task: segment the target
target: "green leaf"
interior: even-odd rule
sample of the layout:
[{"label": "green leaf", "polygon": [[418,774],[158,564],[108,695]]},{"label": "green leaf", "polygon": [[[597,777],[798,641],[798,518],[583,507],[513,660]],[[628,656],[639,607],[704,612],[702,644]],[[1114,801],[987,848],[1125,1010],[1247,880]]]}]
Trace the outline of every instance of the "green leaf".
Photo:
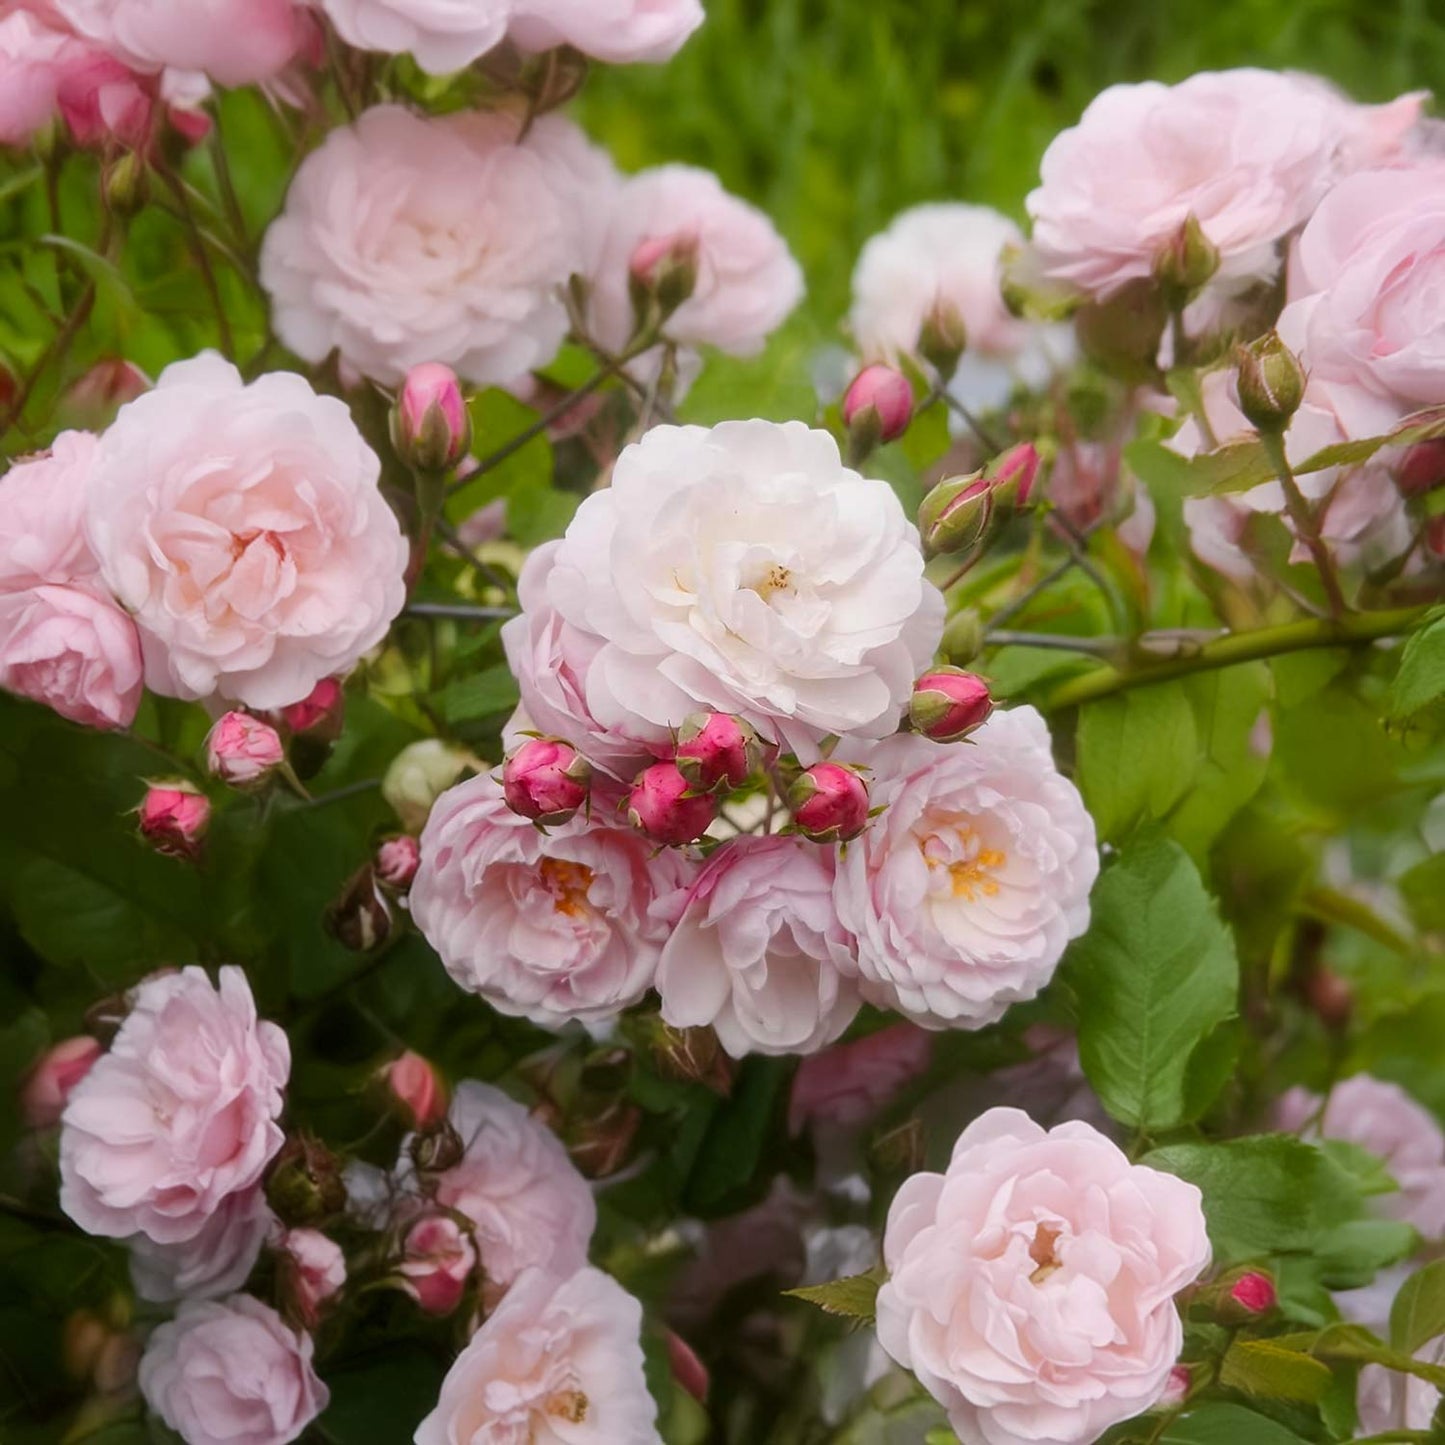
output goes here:
[{"label": "green leaf", "polygon": [[1145,1131],[1172,1127],[1201,1112],[1210,1101],[1185,1085],[1192,1053],[1218,1026],[1236,1014],[1239,968],[1231,937],[1220,920],[1192,862],[1177,843],[1152,837],[1133,846],[1106,870],[1094,892],[1092,926],[1067,956],[1064,976],[1076,1002],[1081,1059],[1086,1075],[1113,1116]]},{"label": "green leaf", "polygon": [[1302,1438],[1270,1418],[1236,1404],[1227,1402],[1208,1402],[1170,1423],[1158,1438],[1158,1445],[1304,1445]]},{"label": "green leaf", "polygon": [[1420,930],[1434,932],[1445,931],[1445,853],[1436,853],[1411,868],[1399,878],[1399,888],[1413,921]]},{"label": "green leaf", "polygon": [[1445,1332],[1445,1260],[1436,1260],[1412,1274],[1399,1289],[1391,1309],[1389,1324],[1390,1342],[1393,1348],[1412,1355],[1424,1344]]},{"label": "green leaf", "polygon": [[392,1343],[383,1353],[364,1361],[353,1361],[327,1376],[332,1400],[321,1421],[326,1437],[337,1445],[373,1445],[380,1441],[410,1441],[418,1425],[435,1406],[444,1372],[440,1362],[417,1346]]},{"label": "green leaf", "polygon": [[795,1288],[784,1292],[788,1296],[804,1300],[817,1306],[829,1314],[872,1323],[876,1312],[876,1298],[882,1282],[878,1272],[868,1272],[831,1281],[820,1285]]},{"label": "green leaf", "polygon": [[436,699],[440,714],[449,726],[477,718],[509,711],[516,705],[518,698],[517,683],[510,669],[504,664],[498,664],[466,677],[459,678],[447,686]]},{"label": "green leaf", "polygon": [[1390,432],[1376,437],[1359,439],[1333,444],[1314,453],[1295,466],[1296,473],[1310,473],[1338,466],[1356,465],[1369,459],[1385,446],[1408,446],[1417,442],[1445,436],[1445,407],[1438,406],[1419,411],[1407,417]]},{"label": "green leaf", "polygon": [[1382,1365],[1389,1369],[1427,1381],[1438,1389],[1445,1390],[1445,1367],[1419,1360],[1401,1350],[1387,1345],[1365,1327],[1348,1323],[1332,1325],[1312,1335],[1278,1337],[1281,1344],[1292,1344],[1320,1358]]},{"label": "green leaf", "polygon": [[1186,459],[1162,441],[1143,439],[1128,444],[1123,450],[1124,462],[1153,490],[1157,488],[1167,497],[1211,495],[1244,491],[1274,478],[1275,472],[1261,443],[1254,440],[1229,444],[1214,451]]},{"label": "green leaf", "polygon": [[1362,1219],[1340,1225],[1320,1237],[1316,1250],[1322,1281],[1331,1289],[1354,1289],[1368,1286],[1380,1271],[1410,1256],[1419,1245],[1419,1237],[1411,1225],[1388,1219]]},{"label": "green leaf", "polygon": [[1411,635],[1403,648],[1399,668],[1388,696],[1388,716],[1394,725],[1410,728],[1419,728],[1434,736],[1445,729],[1445,616]]},{"label": "green leaf", "polygon": [[1169,682],[1123,692],[1087,705],[1081,710],[1078,739],[1078,781],[1102,839],[1119,840],[1140,823],[1164,817],[1191,787],[1198,762],[1198,740],[1193,711],[1182,682]]},{"label": "green leaf", "polygon": [[687,1207],[706,1217],[728,1212],[747,1199],[758,1174],[759,1162],[770,1135],[774,1113],[790,1070],[787,1060],[757,1057],[749,1058],[740,1071],[731,1096],[712,1118],[687,1182],[685,1200]]},{"label": "green leaf", "polygon": [[1329,1387],[1333,1375],[1329,1367],[1311,1356],[1283,1348],[1268,1339],[1237,1339],[1229,1348],[1221,1364],[1219,1377],[1221,1384],[1257,1397],[1313,1403],[1319,1400]]}]

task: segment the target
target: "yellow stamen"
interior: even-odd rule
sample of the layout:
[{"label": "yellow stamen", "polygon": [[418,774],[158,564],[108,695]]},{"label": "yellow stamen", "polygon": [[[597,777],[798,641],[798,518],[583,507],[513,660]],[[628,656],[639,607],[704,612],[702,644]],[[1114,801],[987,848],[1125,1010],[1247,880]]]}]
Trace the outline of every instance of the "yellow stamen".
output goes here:
[{"label": "yellow stamen", "polygon": [[554,897],[554,910],[570,917],[578,917],[585,913],[589,906],[588,895],[594,875],[591,869],[584,865],[568,860],[547,857],[541,860],[540,870],[544,883]]}]

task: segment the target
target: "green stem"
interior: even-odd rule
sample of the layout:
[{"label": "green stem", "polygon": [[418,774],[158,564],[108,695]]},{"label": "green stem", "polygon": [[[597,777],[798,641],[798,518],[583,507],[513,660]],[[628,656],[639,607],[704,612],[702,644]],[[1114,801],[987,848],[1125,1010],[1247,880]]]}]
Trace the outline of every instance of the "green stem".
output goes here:
[{"label": "green stem", "polygon": [[1348,610],[1333,559],[1323,539],[1313,510],[1301,491],[1286,454],[1282,433],[1275,431],[1260,431],[1260,439],[1275,469],[1285,495],[1287,509],[1298,533],[1309,551],[1321,578],[1332,617],[1339,618]]},{"label": "green stem", "polygon": [[492,607],[463,604],[418,602],[407,605],[404,610],[405,615],[428,618],[439,618],[463,621],[484,621],[505,620],[518,616],[518,609],[507,607]]},{"label": "green stem", "polygon": [[1275,627],[1228,635],[1192,648],[1189,655],[1155,662],[1143,662],[1128,670],[1106,667],[1066,681],[1050,693],[1044,705],[1051,710],[1075,706],[1136,687],[1301,650],[1347,646],[1375,641],[1404,633],[1427,614],[1427,606],[1386,611],[1353,614],[1335,619],[1307,619]]},{"label": "green stem", "polygon": [[1091,638],[1061,634],[1006,630],[993,628],[986,633],[986,641],[991,646],[1018,646],[1071,652],[1107,658],[1117,653],[1119,645],[1117,640],[1109,638]]}]

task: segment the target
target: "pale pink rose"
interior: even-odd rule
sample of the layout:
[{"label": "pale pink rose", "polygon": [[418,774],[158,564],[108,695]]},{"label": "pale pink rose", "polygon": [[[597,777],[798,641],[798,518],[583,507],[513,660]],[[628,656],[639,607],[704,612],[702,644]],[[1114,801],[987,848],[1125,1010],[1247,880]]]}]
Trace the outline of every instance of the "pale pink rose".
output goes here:
[{"label": "pale pink rose", "polygon": [[58,75],[62,60],[71,41],[65,34],[44,24],[38,17],[21,9],[0,19],[0,145],[23,147],[54,118],[58,109]]},{"label": "pale pink rose", "polygon": [[[1391,1435],[1401,1431],[1430,1432],[1441,1397],[1441,1391],[1428,1381],[1398,1372],[1381,1365],[1369,1364],[1360,1370],[1356,1392],[1358,1419],[1357,1434],[1360,1438]],[[1414,1359],[1437,1367],[1445,1365],[1445,1334],[1429,1341],[1415,1352]],[[1388,1337],[1388,1322],[1376,1321],[1379,1332]]]},{"label": "pale pink rose", "polygon": [[229,1196],[252,1189],[284,1140],[278,1124],[290,1064],[286,1034],[274,1024],[259,1020],[244,972],[230,966],[221,968],[217,988],[198,966],[149,980],[135,988],[132,1006],[109,1051],[74,1089],[63,1115],[60,1146],[61,1206],[87,1233],[120,1238],[141,1234],[162,1245],[194,1239]]},{"label": "pale pink rose", "polygon": [[1358,1073],[1334,1086],[1320,1115],[1321,1098],[1302,1088],[1291,1089],[1276,1102],[1277,1127],[1296,1131],[1308,1127],[1308,1136],[1341,1140],[1361,1147],[1381,1157],[1399,1186],[1399,1193],[1382,1195],[1374,1202],[1381,1213],[1413,1225],[1427,1240],[1445,1236],[1445,1135],[1435,1117],[1398,1085]]},{"label": "pale pink rose", "polygon": [[277,731],[266,722],[248,713],[233,710],[223,714],[206,738],[207,767],[212,775],[231,786],[243,787],[262,781],[285,761],[285,748]]},{"label": "pale pink rose", "polygon": [[407,1229],[403,1243],[403,1256],[397,1268],[405,1289],[425,1312],[439,1316],[450,1314],[460,1303],[477,1262],[476,1252],[468,1236],[450,1215],[434,1214],[421,1217]]},{"label": "pale pink rose", "polygon": [[183,1304],[174,1319],[159,1326],[150,1337],[139,1367],[140,1390],[150,1409],[189,1445],[290,1445],[326,1407],[330,1393],[312,1366],[313,1344],[309,1336],[291,1331],[273,1309],[251,1296],[239,1294],[222,1301],[191,1301]]},{"label": "pale pink rose", "polygon": [[1118,1147],[1088,1124],[1070,1121],[1046,1132],[1019,1110],[996,1107],[973,1122],[958,1139],[946,1174],[917,1173],[902,1186],[889,1209],[883,1253],[890,1277],[877,1296],[877,1329],[882,1347],[943,1405],[962,1440],[997,1445],[1088,1445],[1114,1424],[1147,1410],[1164,1394],[1183,1342],[1182,1324],[1172,1297],[1200,1276],[1211,1260],[1200,1193],[1195,1185],[1131,1162]]},{"label": "pale pink rose", "polygon": [[891,487],[843,467],[834,438],[797,422],[742,421],[711,428],[656,426],[618,458],[610,487],[585,499],[556,553],[546,583],[547,601],[574,627],[604,642],[586,671],[586,707],[599,726],[667,748],[673,729],[699,710],[728,711],[811,762],[827,733],[885,736],[897,727],[917,673],[930,662],[942,631],[943,605],[938,589],[924,577],[917,533]]},{"label": "pale pink rose", "polygon": [[154,389],[126,405],[102,439],[91,473],[84,526],[105,582],[139,626],[148,686],[163,695],[192,699],[212,694],[256,708],[281,707],[305,698],[320,679],[345,670],[382,639],[404,602],[408,545],[378,486],[380,464],[341,401],[319,395],[298,375],[276,371],[246,385],[236,368],[211,353],[168,367]]},{"label": "pale pink rose", "polygon": [[297,1228],[285,1231],[275,1246],[280,1259],[282,1274],[287,1286],[287,1296],[306,1328],[314,1329],[322,1314],[322,1308],[338,1294],[347,1282],[345,1255],[337,1243],[316,1229]]},{"label": "pale pink rose", "polygon": [[1200,73],[1172,87],[1155,82],[1111,86],[1094,99],[1077,125],[1057,136],[1042,158],[1041,184],[1025,202],[1033,221],[1033,255],[1043,277],[1104,299],[1129,281],[1150,277],[1158,256],[1192,215],[1221,258],[1211,290],[1231,291],[1274,276],[1279,269],[1277,245],[1308,218],[1332,182],[1352,166],[1372,162],[1395,149],[1418,110],[1418,100],[1383,115],[1354,106],[1317,79],[1250,69]]},{"label": "pale pink rose", "polygon": [[832,900],[833,854],[797,837],[739,837],[714,853],[687,891],[685,907],[662,952],[656,979],[665,1022],[680,1028],[711,1025],[728,1054],[809,1054],[838,1038],[855,1016],[860,1003],[853,983],[842,971],[852,972],[852,942],[838,921]]},{"label": "pale pink rose", "polygon": [[1050,980],[1068,942],[1085,931],[1089,918],[1089,894],[1099,868],[1094,826],[1076,789],[1054,766],[1046,723],[1032,707],[996,710],[965,746],[937,744],[915,735],[899,735],[860,755],[873,770],[873,799],[884,811],[840,859],[834,896],[840,920],[857,937],[860,986],[865,1000],[900,1011],[927,1028],[977,1028],[1000,1019],[1010,1004],[1033,998]]},{"label": "pale pink rose", "polygon": [[78,32],[135,70],[154,72],[169,68],[182,72],[200,72],[223,86],[241,86],[274,78],[292,61],[307,39],[304,11],[295,0],[51,0],[56,12]]},{"label": "pale pink rose", "polygon": [[[470,1219],[489,1300],[499,1298],[525,1269],[539,1267],[565,1275],[585,1265],[597,1211],[590,1189],[557,1137],[500,1089],[472,1080],[459,1083],[448,1116],[464,1144],[464,1157],[454,1168],[427,1176],[431,1200]],[[404,1186],[412,1179],[405,1147],[398,1173]]]},{"label": "pale pink rose", "polygon": [[456,982],[502,1011],[554,1029],[572,1020],[603,1022],[639,999],[651,985],[669,923],[651,914],[654,902],[678,888],[685,866],[671,853],[653,857],[654,848],[638,834],[606,822],[607,803],[595,803],[590,819],[581,814],[546,833],[507,807],[500,782],[481,775],[449,790],[436,802],[421,838],[422,861],[410,892],[411,913]]},{"label": "pale pink rose", "polygon": [[21,590],[43,583],[67,584],[94,577],[98,567],[85,541],[82,522],[89,482],[98,446],[97,438],[85,431],[62,432],[47,451],[17,460],[0,481],[0,593]]},{"label": "pale pink rose", "polygon": [[480,1445],[489,1441],[527,1441],[531,1445],[662,1445],[655,1423],[656,1407],[645,1381],[640,1335],[642,1307],[609,1276],[594,1268],[582,1268],[567,1277],[530,1269],[465,1347],[445,1378],[437,1406],[416,1430],[415,1445]]},{"label": "pale pink rose", "polygon": [[366,111],[354,124],[337,129],[300,165],[283,210],[266,234],[261,261],[262,282],[272,298],[274,326],[285,343],[304,359],[318,363],[336,348],[349,371],[395,386],[418,364],[441,363],[476,384],[507,383],[552,360],[570,326],[560,292],[571,274],[588,272],[614,177],[610,161],[571,123],[555,115],[539,117],[519,141],[519,117],[500,111],[425,117],[391,104]]},{"label": "pale pink rose", "polygon": [[621,350],[632,336],[635,322],[630,286],[631,259],[640,246],[684,242],[696,251],[697,279],[692,292],[662,324],[663,336],[684,347],[712,346],[735,356],[754,356],[804,296],[801,270],[769,218],[754,206],[728,193],[713,173],[684,165],[668,165],[639,173],[623,182],[609,212],[605,242],[593,273],[589,315],[593,338],[612,351]]},{"label": "pale pink rose", "polygon": [[1418,167],[1361,173],[1342,181],[1320,204],[1293,250],[1289,274],[1289,302],[1279,320],[1280,336],[1299,354],[1309,377],[1307,397],[1336,415],[1345,436],[1355,438],[1382,434],[1408,412],[1445,402],[1445,301],[1440,288],[1445,275],[1445,164],[1438,159]]},{"label": "pale pink rose", "polygon": [[242,1288],[255,1265],[265,1241],[277,1225],[260,1184],[226,1197],[193,1238],[173,1243],[158,1243],[140,1234],[130,1240],[130,1264],[132,1281],[139,1297],[156,1303],[189,1298],[215,1298]]},{"label": "pale pink rose", "polygon": [[460,71],[494,48],[504,37],[515,0],[319,0],[320,8],[345,42],[360,49],[391,54],[410,54],[425,72],[437,75]]},{"label": "pale pink rose", "polygon": [[854,1127],[865,1123],[894,1098],[906,1084],[923,1073],[928,1066],[932,1048],[931,1035],[910,1023],[898,1023],[853,1041],[835,1045],[801,1062],[792,1084],[788,1114],[790,1133],[797,1135],[809,1122]]},{"label": "pale pink rose", "polygon": [[597,59],[615,64],[645,62],[660,63],[671,59],[705,19],[701,0],[514,0],[508,36],[524,50],[539,51],[567,45]]},{"label": "pale pink rose", "polygon": [[26,1075],[21,1092],[21,1111],[27,1125],[33,1129],[50,1128],[59,1122],[69,1095],[103,1053],[101,1044],[88,1034],[63,1040],[45,1052]]}]

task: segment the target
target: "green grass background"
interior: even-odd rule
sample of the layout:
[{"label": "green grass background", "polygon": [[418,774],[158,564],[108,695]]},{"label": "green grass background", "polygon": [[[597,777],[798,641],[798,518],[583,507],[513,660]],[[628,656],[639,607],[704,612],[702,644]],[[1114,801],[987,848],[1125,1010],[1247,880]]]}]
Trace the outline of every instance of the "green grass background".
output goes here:
[{"label": "green grass background", "polygon": [[1019,217],[1044,147],[1106,84],[1148,78],[1178,80],[1197,70],[1243,65],[1306,69],[1328,76],[1363,100],[1383,100],[1413,87],[1445,91],[1445,0],[949,0],[705,0],[707,23],[668,67],[597,68],[579,105],[580,115],[626,170],[674,158],[710,167],[733,189],[761,203],[788,237],[809,276],[809,317],[818,328],[831,328],[846,308],[849,275],[860,245],[900,209],[926,199],[951,198],[987,202]]}]

